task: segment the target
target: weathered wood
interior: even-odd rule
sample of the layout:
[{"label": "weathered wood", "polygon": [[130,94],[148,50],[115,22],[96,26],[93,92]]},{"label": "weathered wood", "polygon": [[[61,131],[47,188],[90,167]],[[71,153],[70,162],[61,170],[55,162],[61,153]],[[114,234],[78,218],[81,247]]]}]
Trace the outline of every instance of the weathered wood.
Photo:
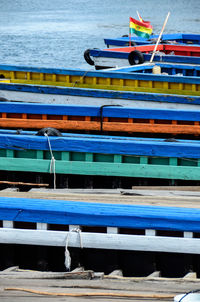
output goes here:
[{"label": "weathered wood", "polygon": [[[171,134],[175,135],[176,134],[181,134],[200,135],[200,125],[190,125],[184,124],[186,125],[160,124],[158,123],[153,125],[147,122],[145,123],[139,123],[135,122],[131,124],[132,123],[120,122],[102,122],[102,131],[119,132],[147,133],[152,133]],[[7,128],[20,128],[39,129],[49,127],[65,130],[72,130],[95,131],[101,131],[101,126],[100,122],[96,122],[94,121],[90,122],[84,121],[73,121],[69,120],[65,121],[59,120],[53,120],[25,119],[27,120],[16,118],[8,118],[6,119],[0,118],[0,127]]]},{"label": "weathered wood", "polygon": [[112,271],[109,275],[110,276],[123,276],[123,274],[122,270],[116,270]]},{"label": "weathered wood", "polygon": [[13,221],[3,220],[3,228],[13,228],[14,226],[14,222]]},{"label": "weathered wood", "polygon": [[20,271],[10,272],[6,272],[4,271],[0,272],[0,279],[2,278],[21,279],[92,279],[94,275],[93,271],[89,270],[88,271],[68,272],[59,272],[61,273],[55,272],[48,272],[19,270]]},{"label": "weathered wood", "polygon": [[178,191],[182,192],[183,191],[187,191],[200,192],[200,186],[191,186],[187,185],[185,186],[132,186],[132,189],[135,190],[144,190],[153,191],[151,190],[160,191]]},{"label": "weathered wood", "polygon": [[[10,79],[11,83],[34,84],[59,86],[76,87],[86,88],[105,89],[114,90],[147,92],[188,95],[199,95],[200,80],[196,77],[192,78],[178,77],[173,78],[169,76],[160,75],[153,75],[133,73],[128,74],[117,72],[102,72],[75,70],[63,70],[43,68],[31,68],[21,67],[0,65],[0,73],[6,78]],[[48,73],[50,77],[41,79],[40,75]],[[32,79],[28,78],[28,73],[32,72]],[[152,82],[152,88],[149,88],[147,83]],[[66,81],[66,75],[70,75],[68,83]],[[172,85],[168,85],[168,81],[174,84]],[[55,77],[55,74],[59,74],[59,77]],[[183,82],[183,85],[178,85]],[[97,50],[91,50],[94,52]],[[10,70],[6,70],[8,67]],[[167,83],[167,88],[165,84],[165,83]]]},{"label": "weathered wood", "polygon": [[[184,238],[179,238],[173,237],[151,236],[131,235],[111,234],[82,232],[81,237],[83,248],[91,248],[104,249],[121,250],[144,251],[178,253],[200,254],[200,239]],[[54,231],[27,230],[17,229],[8,229],[2,228],[0,231],[0,243],[25,244],[33,245],[56,246],[65,246],[65,243],[68,232]],[[80,235],[75,232],[71,232],[69,238],[68,246],[80,248]]]},{"label": "weathered wood", "polygon": [[85,106],[85,104],[99,106],[105,105],[105,103],[110,105],[117,104],[123,106],[139,108],[152,108],[156,109],[158,108],[188,110],[199,110],[200,106],[200,98],[197,96],[172,95],[165,95],[165,99],[161,94],[150,93],[150,94],[134,92],[105,90],[97,89],[85,89],[62,87],[58,87],[34,85],[13,84],[12,86],[8,86],[8,84],[1,84],[0,89],[3,96],[9,100],[14,100],[20,102],[46,103],[47,104],[56,102],[58,104],[66,104],[66,96],[67,98],[67,104]]},{"label": "weathered wood", "polygon": [[[141,164],[122,163],[92,162],[93,163],[78,161],[56,161],[56,173],[63,174],[95,175],[114,176],[134,177],[151,178],[181,179],[190,180],[200,180],[200,167],[159,165],[155,165],[153,164],[149,165]],[[6,158],[4,157],[0,159],[0,169],[7,171],[14,171],[35,172],[50,173],[50,160],[43,160],[23,158]]]},{"label": "weathered wood", "polygon": [[159,271],[154,271],[154,272],[147,276],[147,278],[150,278],[161,277],[161,272]]},{"label": "weathered wood", "polygon": [[15,185],[23,185],[23,186],[25,185],[33,187],[35,186],[38,187],[36,186],[40,187],[38,186],[44,187],[48,187],[49,185],[50,184],[35,183],[18,182],[10,181],[1,181],[0,179],[0,184],[4,184]]},{"label": "weathered wood", "polygon": [[5,269],[1,272],[0,270],[0,275],[2,272],[5,273],[12,272],[18,270],[19,268],[19,266],[13,266],[11,267],[10,267],[6,269]]},{"label": "weathered wood", "polygon": [[190,272],[188,273],[182,278],[187,279],[196,279],[197,277],[197,273],[195,272]]}]

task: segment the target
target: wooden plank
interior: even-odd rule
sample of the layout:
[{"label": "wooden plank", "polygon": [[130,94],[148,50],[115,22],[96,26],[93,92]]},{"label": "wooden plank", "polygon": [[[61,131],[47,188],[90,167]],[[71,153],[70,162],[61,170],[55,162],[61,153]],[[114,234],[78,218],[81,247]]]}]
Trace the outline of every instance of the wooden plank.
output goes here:
[{"label": "wooden plank", "polygon": [[110,234],[118,234],[119,231],[118,228],[114,227],[107,227],[107,233]]},{"label": "wooden plank", "polygon": [[[65,103],[65,95],[69,96],[68,97],[68,103],[72,105],[76,104],[80,104],[85,105],[86,102],[92,105],[102,105],[106,103],[112,105],[114,101],[115,103],[131,107],[137,107],[141,108],[141,105],[143,108],[150,107],[159,107],[163,108],[163,106],[169,107],[169,103],[171,103],[170,108],[180,107],[180,109],[187,109],[188,107],[193,110],[193,105],[199,105],[200,101],[199,96],[170,95],[166,94],[164,99],[161,94],[153,93],[150,94],[124,91],[113,91],[97,89],[87,89],[64,87],[58,87],[34,85],[13,84],[11,86],[2,82],[0,88],[7,99],[10,99],[22,102],[35,102],[39,103],[43,102],[45,103],[49,103],[49,100],[56,101],[58,103]],[[38,92],[40,95],[40,100],[38,100]],[[18,92],[17,94],[14,92]],[[172,107],[172,103],[174,106]]]},{"label": "wooden plank", "polygon": [[[189,140],[177,140],[173,141],[162,139],[157,140],[152,138],[123,137],[113,136],[107,136],[79,134],[66,134],[61,137],[51,136],[50,139],[51,148],[53,152],[58,151],[60,152],[65,151],[69,151],[79,153],[95,153],[99,155],[101,154],[122,155],[142,156],[170,158],[181,158],[188,159],[188,165],[193,158],[193,166],[197,166],[197,159],[199,159],[199,148],[200,144],[199,141]],[[0,148],[8,150],[7,153],[10,153],[9,157],[33,157],[32,153],[36,152],[35,150],[49,151],[49,147],[47,143],[47,138],[43,136],[37,136],[30,132],[22,133],[20,135],[16,135],[5,130],[0,130]]]},{"label": "wooden plank", "polygon": [[169,190],[176,191],[189,191],[200,192],[200,186],[191,186],[188,185],[184,186],[132,186],[132,189],[135,190],[139,189],[140,190],[149,190],[149,191],[153,190],[160,191],[158,190],[171,191]]},{"label": "wooden plank", "polygon": [[14,226],[14,222],[13,221],[3,220],[3,228],[13,228]]},{"label": "wooden plank", "polygon": [[[200,167],[186,166],[176,166],[145,164],[112,163],[100,162],[63,161],[62,161],[56,161],[56,173],[61,174],[93,175],[114,176],[134,177],[151,178],[179,179],[190,180],[200,180]],[[43,160],[22,158],[8,158],[2,157],[0,160],[0,169],[6,171],[14,171],[35,172],[50,173],[50,160]]]},{"label": "wooden plank", "polygon": [[[47,120],[29,119],[23,120],[25,119],[7,118],[0,118],[0,127],[7,128],[42,129],[40,128],[50,127],[58,129],[67,130],[72,130],[95,131],[101,131],[101,126],[100,122],[96,122],[92,121],[93,122],[82,121],[76,120],[78,121],[64,120]],[[108,131],[142,133],[152,133],[156,134],[157,133],[179,134],[183,134],[200,135],[200,125],[170,125],[162,124],[156,123],[158,124],[139,123],[133,122],[135,123],[115,122],[103,122],[103,130]]]},{"label": "wooden plank", "polygon": [[[190,232],[200,232],[199,219],[200,213],[200,209],[180,208],[182,207],[132,205],[132,206],[126,204],[122,205],[118,204],[106,204],[103,202],[97,203],[93,203],[64,200],[42,199],[14,198],[6,198],[0,197],[0,220],[7,221],[16,221],[38,223],[64,225],[69,226],[70,231],[82,230],[80,226],[101,227],[141,229],[142,230],[150,230],[145,232],[145,235],[155,237],[155,230],[163,230],[170,231],[171,236],[173,236],[173,231]],[[116,233],[117,229],[111,229],[111,231]],[[46,225],[37,225],[41,227],[46,227]]]},{"label": "wooden plank", "polygon": [[4,181],[0,180],[0,184],[3,184],[16,185],[28,186],[35,187],[33,186],[40,187],[48,187],[49,185],[50,184],[36,183],[32,183],[20,182],[8,181]]},{"label": "wooden plank", "polygon": [[[81,235],[82,244],[83,248],[90,248],[122,250],[143,251],[162,252],[181,253],[200,254],[200,239],[182,238],[177,239],[177,237],[148,236],[134,235],[109,234],[101,233],[90,233],[82,232]],[[0,231],[0,243],[37,245],[50,246],[65,246],[66,237],[69,232],[57,231],[24,230],[20,229],[8,229],[2,228]],[[80,235],[75,232],[70,232],[69,241],[68,246],[80,248]]]},{"label": "wooden plank", "polygon": [[[134,73],[99,72],[95,72],[87,71],[86,76],[84,71],[74,71],[64,70],[48,69],[40,70],[36,68],[31,68],[31,66],[27,72],[27,68],[13,66],[14,70],[20,71],[13,76],[14,71],[10,71],[11,82],[14,83],[37,84],[48,85],[54,85],[69,86],[74,87],[75,82],[77,87],[87,88],[120,90],[135,91],[147,91],[160,93],[165,93],[195,95],[199,95],[199,88],[200,84],[199,79],[190,77],[179,77],[173,78],[169,76],[163,76],[156,75],[156,77],[153,75]],[[56,78],[55,75],[61,73],[66,75],[74,75],[77,79],[74,83],[72,78],[70,83],[59,79],[59,77]],[[49,79],[41,81],[40,77],[42,70],[44,74],[46,73],[51,73],[55,77],[50,81]],[[89,80],[94,77],[101,78],[100,84],[97,82],[95,85]],[[0,71],[2,75],[7,75],[7,70],[6,66],[0,66],[1,71]],[[35,78],[33,75],[32,79],[27,80],[27,73],[32,71],[32,75],[36,74]],[[174,82],[173,88],[170,87],[166,88],[164,83],[168,83],[169,82]],[[123,86],[120,87],[121,79],[127,80],[128,79],[130,83],[126,85],[124,80]],[[150,89],[145,83],[145,82],[153,81],[154,83]],[[179,83],[188,83],[183,88],[185,89],[180,88]],[[116,84],[112,85],[112,79],[115,79],[115,83]],[[13,69],[10,65],[9,70]],[[136,88],[136,81],[138,84]],[[82,81],[84,75],[84,81]],[[36,79],[38,76],[38,80]]]},{"label": "wooden plank", "polygon": [[0,279],[4,278],[15,279],[47,279],[45,280],[54,279],[91,279],[95,276],[94,275],[93,271],[89,270],[85,271],[73,272],[44,272],[38,271],[20,270],[22,271],[10,272],[0,272]]},{"label": "wooden plank", "polygon": [[48,230],[48,224],[46,223],[41,223],[37,222],[36,225],[37,230]]}]

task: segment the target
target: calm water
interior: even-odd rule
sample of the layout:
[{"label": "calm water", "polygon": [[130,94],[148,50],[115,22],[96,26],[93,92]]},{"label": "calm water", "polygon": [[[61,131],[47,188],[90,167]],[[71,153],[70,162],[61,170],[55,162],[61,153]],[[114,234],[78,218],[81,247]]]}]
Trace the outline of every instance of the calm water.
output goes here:
[{"label": "calm water", "polygon": [[89,65],[84,61],[83,54],[87,48],[105,48],[103,38],[108,38],[119,37],[128,33],[129,16],[137,18],[136,11],[137,9],[145,20],[151,20],[154,29],[154,33],[158,33],[169,10],[171,14],[164,33],[188,32],[200,34],[200,0],[194,0],[92,0],[36,0],[32,1],[16,0],[0,0],[0,63],[49,67],[76,68],[89,68]]}]

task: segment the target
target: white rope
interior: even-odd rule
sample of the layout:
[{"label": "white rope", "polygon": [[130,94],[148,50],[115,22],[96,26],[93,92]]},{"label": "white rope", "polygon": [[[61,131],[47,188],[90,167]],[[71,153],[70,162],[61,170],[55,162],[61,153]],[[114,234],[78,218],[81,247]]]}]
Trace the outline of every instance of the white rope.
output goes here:
[{"label": "white rope", "polygon": [[68,249],[68,245],[70,231],[67,235],[66,239],[65,248],[65,261],[64,263],[67,271],[70,271],[71,267],[71,257]]},{"label": "white rope", "polygon": [[82,250],[83,246],[81,235],[81,231],[80,227],[76,227],[78,228],[75,228],[69,231],[66,237],[65,248],[65,261],[64,263],[67,271],[70,271],[71,267],[71,258],[69,250],[68,251],[69,236],[71,232],[75,232],[79,233],[80,247]]},{"label": "white rope", "polygon": [[56,169],[55,165],[56,161],[53,154],[50,141],[49,137],[47,133],[44,133],[44,134],[47,138],[50,152],[51,156],[50,169],[50,173],[53,173],[54,175],[54,189],[56,189]]}]

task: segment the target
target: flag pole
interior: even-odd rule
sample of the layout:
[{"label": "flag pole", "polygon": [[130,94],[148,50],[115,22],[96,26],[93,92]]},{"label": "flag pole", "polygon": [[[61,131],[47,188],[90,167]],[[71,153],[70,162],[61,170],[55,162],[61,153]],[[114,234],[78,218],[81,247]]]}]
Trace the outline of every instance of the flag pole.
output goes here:
[{"label": "flag pole", "polygon": [[167,23],[168,19],[170,15],[170,12],[168,12],[167,16],[164,23],[159,36],[156,44],[151,57],[150,62],[151,64],[153,60],[153,59],[155,55],[155,53],[157,49],[159,43],[165,27]]},{"label": "flag pole", "polygon": [[140,16],[138,11],[136,11],[139,19],[140,21]]},{"label": "flag pole", "polygon": [[129,47],[131,47],[131,36],[130,23],[130,17],[129,19]]}]

